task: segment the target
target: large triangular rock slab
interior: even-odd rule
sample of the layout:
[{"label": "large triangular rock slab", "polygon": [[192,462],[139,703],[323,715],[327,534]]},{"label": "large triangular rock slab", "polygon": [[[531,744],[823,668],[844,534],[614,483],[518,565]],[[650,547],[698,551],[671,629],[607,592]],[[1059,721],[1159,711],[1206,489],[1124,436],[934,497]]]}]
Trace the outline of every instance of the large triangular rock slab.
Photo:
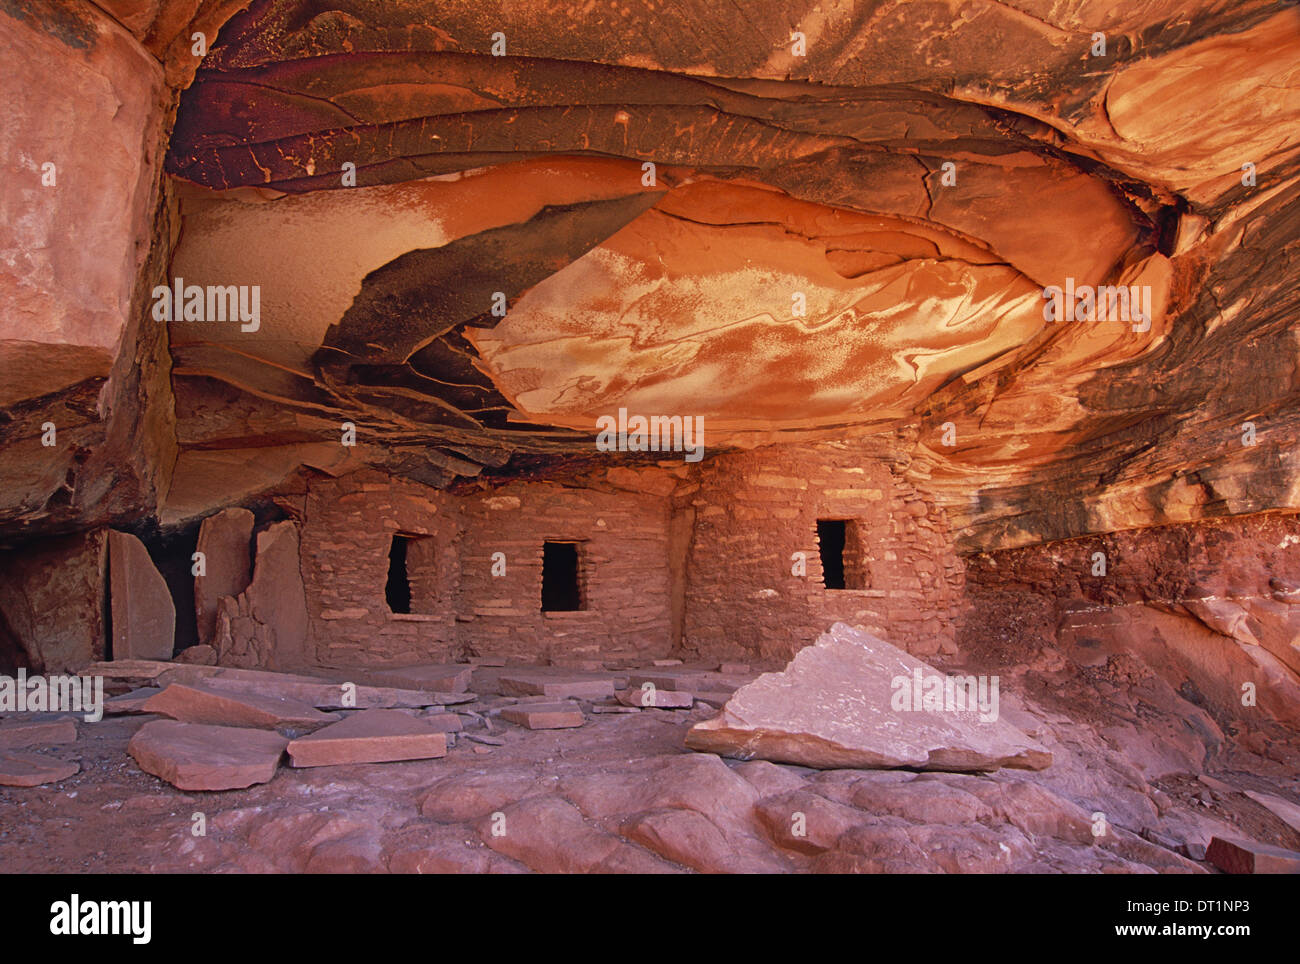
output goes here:
[{"label": "large triangular rock slab", "polygon": [[768,673],[734,693],[717,718],[696,725],[687,733],[687,747],[742,759],[758,758],[818,768],[896,768],[983,772],[1005,767],[1041,769],[1051,764],[1051,753],[1002,719],[983,722],[978,711],[896,709],[897,680],[913,680],[918,669],[924,681],[945,675],[864,630],[837,623],[812,645],[802,649],[781,673]]},{"label": "large triangular rock slab", "polygon": [[184,790],[225,790],[242,788],[269,781],[274,775],[289,741],[273,731],[199,724],[168,720],[156,720],[146,724],[137,731],[128,744],[128,752],[142,769]]},{"label": "large triangular rock slab", "polygon": [[272,729],[280,725],[297,726],[318,726],[338,719],[335,715],[323,713],[307,703],[273,696],[219,690],[199,684],[172,683],[144,703],[145,712],[162,714],[184,722]]},{"label": "large triangular rock slab", "polygon": [[298,767],[387,762],[436,758],[446,755],[446,736],[427,723],[396,710],[373,709],[360,711],[346,719],[291,742],[288,748],[292,765]]}]

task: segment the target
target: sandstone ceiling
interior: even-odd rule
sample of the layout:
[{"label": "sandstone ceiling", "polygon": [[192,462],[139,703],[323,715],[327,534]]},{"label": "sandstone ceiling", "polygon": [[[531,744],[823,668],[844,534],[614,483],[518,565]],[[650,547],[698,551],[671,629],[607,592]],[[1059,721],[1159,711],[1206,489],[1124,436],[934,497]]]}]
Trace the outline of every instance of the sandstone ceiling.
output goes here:
[{"label": "sandstone ceiling", "polygon": [[[334,472],[366,462],[437,485],[589,457],[597,417],[618,411],[704,416],[709,449],[854,435],[936,495],[969,548],[1017,544],[1162,522],[1298,506],[1296,293],[1300,264],[1300,8],[1269,2],[806,2],[561,4],[339,0],[177,3],[99,1],[159,61],[160,88],[180,93],[164,160],[166,205],[153,230],[175,240],[166,274],[191,284],[260,286],[260,327],[174,321],[166,327],[176,453],[154,481],[161,518],[174,522],[276,486],[301,465]],[[1151,291],[1151,324],[1045,322],[1043,288],[1137,284]],[[108,374],[75,353],[108,349],[65,331],[57,387]],[[58,465],[45,469],[8,516],[28,520],[59,516],[41,485],[64,484]],[[212,38],[204,58],[193,57],[187,40],[197,28]],[[357,425],[357,447],[338,445],[341,422]]]}]

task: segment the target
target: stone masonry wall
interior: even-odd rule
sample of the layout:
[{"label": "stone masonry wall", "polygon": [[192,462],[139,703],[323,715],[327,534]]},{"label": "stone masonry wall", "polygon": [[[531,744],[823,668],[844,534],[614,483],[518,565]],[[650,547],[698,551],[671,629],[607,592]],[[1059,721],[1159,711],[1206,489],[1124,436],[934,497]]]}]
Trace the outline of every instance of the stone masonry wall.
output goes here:
[{"label": "stone masonry wall", "polygon": [[[516,657],[624,655],[648,659],[666,656],[672,648],[668,556],[668,501],[649,494],[575,489],[552,483],[518,483],[459,502],[464,529],[459,613],[466,645],[478,653]],[[579,541],[579,570],[584,609],[573,612],[540,612],[543,541]],[[492,553],[505,553],[506,576],[491,576]]]},{"label": "stone masonry wall", "polygon": [[[448,497],[441,491],[366,471],[310,485],[299,551],[312,639],[318,661],[325,665],[393,664],[448,660],[456,653],[455,594],[460,582],[459,541],[461,532]],[[433,542],[432,563],[438,571],[432,580],[417,568],[411,575],[413,600],[423,595],[418,587],[430,582],[442,587],[422,608],[429,611],[399,616],[390,612],[385,596],[392,536],[398,533],[429,537]]]},{"label": "stone masonry wall", "polygon": [[[649,658],[665,655],[672,648],[667,552],[669,502],[662,496],[572,488],[553,483],[516,483],[475,495],[457,497],[416,484],[387,479],[376,473],[359,474],[311,484],[302,535],[302,568],[317,659],[327,665],[439,661],[477,654],[540,660],[553,655],[623,654]],[[578,542],[583,609],[573,612],[541,612],[542,552],[546,540]],[[392,614],[384,596],[393,534],[421,537],[407,553],[413,613]],[[493,576],[493,553],[504,553],[504,575]]]},{"label": "stone masonry wall", "polygon": [[[850,442],[774,447],[710,459],[697,475],[698,489],[678,496],[697,513],[688,567],[683,650],[693,658],[786,660],[837,621],[863,626],[918,656],[955,652],[954,625],[963,588],[963,568],[954,553],[943,514],[881,462],[863,459]],[[825,589],[817,535],[817,520],[848,519],[849,538],[844,555],[847,569],[856,569],[858,588]],[[805,575],[796,575],[798,553],[803,553]]]},{"label": "stone masonry wall", "polygon": [[[726,454],[696,466],[683,463],[611,468],[576,483],[517,482],[459,496],[368,472],[310,483],[301,538],[302,569],[316,657],[324,665],[399,664],[483,655],[537,660],[577,656],[649,659],[676,654],[693,659],[783,662],[837,620],[864,626],[920,656],[955,652],[953,629],[964,579],[941,512],[883,464],[845,442]],[[582,609],[572,612],[541,612],[542,555],[545,541],[578,542]],[[825,589],[816,533],[818,519],[846,520],[848,589]],[[384,594],[393,535],[407,535],[412,614],[391,613]]]}]

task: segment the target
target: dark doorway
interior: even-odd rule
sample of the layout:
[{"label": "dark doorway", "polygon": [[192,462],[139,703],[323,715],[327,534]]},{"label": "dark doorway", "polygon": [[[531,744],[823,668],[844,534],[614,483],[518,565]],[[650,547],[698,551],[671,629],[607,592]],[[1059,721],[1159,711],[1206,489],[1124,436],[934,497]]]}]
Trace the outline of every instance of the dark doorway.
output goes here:
[{"label": "dark doorway", "polygon": [[390,551],[388,575],[385,591],[387,603],[391,612],[399,614],[409,614],[411,610],[411,590],[407,566],[407,556],[410,539],[402,535],[393,535]]},{"label": "dark doorway", "polygon": [[827,589],[846,589],[845,575],[844,554],[846,543],[846,520],[817,520],[817,530],[824,585]]},{"label": "dark doorway", "polygon": [[579,567],[578,546],[577,542],[556,542],[546,541],[543,550],[542,593],[542,608],[543,612],[576,611],[582,609],[579,581]]}]

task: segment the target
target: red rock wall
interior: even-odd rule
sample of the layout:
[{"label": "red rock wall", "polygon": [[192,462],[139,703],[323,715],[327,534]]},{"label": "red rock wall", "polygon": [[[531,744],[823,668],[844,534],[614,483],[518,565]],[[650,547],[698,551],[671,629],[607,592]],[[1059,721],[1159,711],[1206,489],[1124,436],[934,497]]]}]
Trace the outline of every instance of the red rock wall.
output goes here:
[{"label": "red rock wall", "polygon": [[0,354],[10,372],[0,386],[0,405],[49,393],[89,378],[108,375],[128,328],[133,286],[147,254],[157,187],[158,143],[163,123],[163,70],[121,26],[90,7],[64,4],[53,10],[6,6],[0,14],[0,32],[9,65],[0,77],[0,92],[14,122],[0,149],[5,160],[6,182],[0,197],[0,247],[7,256],[0,262],[6,310],[0,314]]},{"label": "red rock wall", "polygon": [[0,553],[0,616],[23,650],[18,655],[22,664],[34,672],[59,673],[76,670],[105,655],[106,550],[103,531],[93,532],[58,538]]},{"label": "red rock wall", "polygon": [[[1261,514],[1221,520],[1140,529],[968,556],[968,610],[962,620],[959,638],[963,653],[1004,663],[1067,658],[1086,666],[1101,666],[1118,654],[1135,654],[1185,695],[1224,717],[1256,723],[1265,718],[1295,718],[1300,709],[1300,561],[1300,515]],[[1255,705],[1242,704],[1243,683],[1255,689]],[[1095,555],[1105,556],[1105,572],[1101,575]]]},{"label": "red rock wall", "polygon": [[[1217,520],[1130,530],[1022,548],[975,554],[965,558],[972,590],[1020,590],[1048,596],[1067,603],[1116,605],[1142,601],[1178,601],[1215,596],[1268,596],[1277,590],[1270,583],[1300,578],[1300,515],[1268,513]],[[1105,553],[1107,564],[1105,576],[1092,575],[1094,553]]]},{"label": "red rock wall", "polygon": [[8,55],[0,84],[8,121],[0,152],[6,174],[0,193],[0,406],[7,416],[0,428],[0,541],[10,546],[39,535],[83,531],[145,518],[167,487],[177,445],[166,330],[148,317],[148,293],[166,272],[174,233],[161,166],[169,133],[173,99],[159,62],[120,25],[95,7],[77,0],[0,4],[0,43]]},{"label": "red rock wall", "polygon": [[[684,650],[701,658],[787,659],[838,620],[863,626],[919,656],[955,652],[953,625],[962,589],[962,565],[953,552],[945,518],[915,489],[895,477],[884,463],[865,460],[849,444],[769,448],[711,459],[697,474],[699,489],[684,496],[697,514],[686,588]],[[862,588],[825,589],[817,539],[818,519],[846,519],[855,522],[860,538]],[[792,575],[796,552],[806,555],[806,576]],[[853,565],[852,539],[845,550],[846,567]]]}]

